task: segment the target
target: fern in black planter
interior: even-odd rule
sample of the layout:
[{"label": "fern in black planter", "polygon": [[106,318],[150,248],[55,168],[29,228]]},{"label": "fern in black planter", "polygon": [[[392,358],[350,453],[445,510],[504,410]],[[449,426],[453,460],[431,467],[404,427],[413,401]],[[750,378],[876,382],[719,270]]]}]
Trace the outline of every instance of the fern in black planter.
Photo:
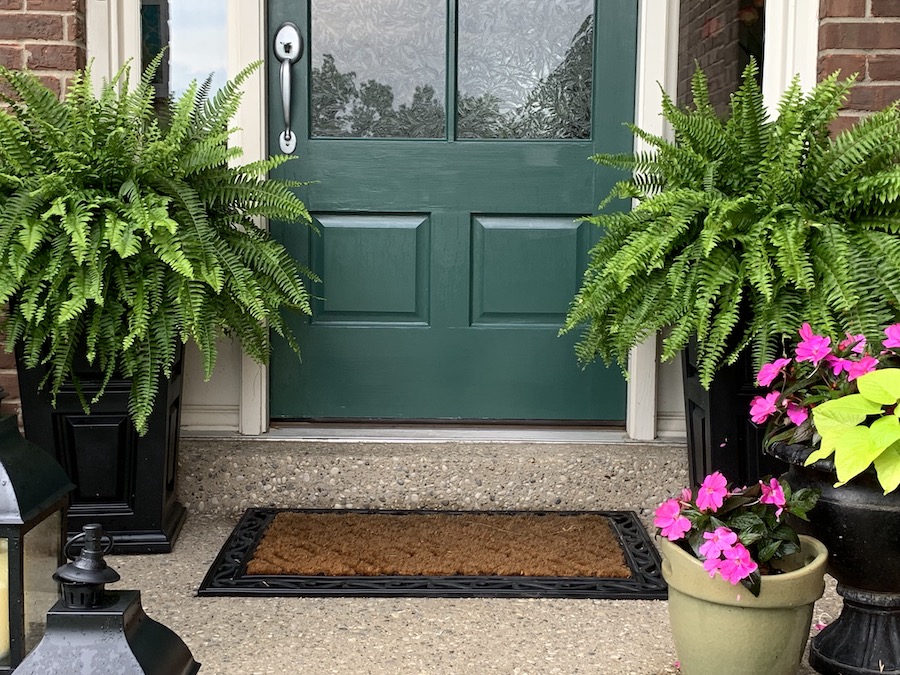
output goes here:
[{"label": "fern in black planter", "polygon": [[154,113],[151,79],[156,63],[129,94],[127,68],[93,96],[89,71],[78,75],[62,102],[32,75],[0,68],[0,85],[6,86],[6,109],[0,107],[0,303],[11,303],[4,325],[8,351],[19,343],[27,367],[47,366],[46,385],[55,396],[66,379],[78,381],[72,363],[80,355],[101,369],[103,387],[116,372],[132,381],[128,412],[142,434],[157,391],[159,374],[169,374],[180,345],[192,339],[199,346],[207,379],[216,361],[216,338],[223,333],[238,338],[247,354],[264,363],[269,356],[269,329],[285,337],[295,350],[299,348],[279,312],[285,308],[310,313],[306,280],[315,278],[254,222],[256,217],[311,222],[305,206],[289,189],[297,184],[267,178],[268,172],[288,159],[284,156],[235,167],[242,150],[228,146],[229,126],[241,99],[240,86],[259,64],[251,65],[210,98],[210,82],[192,86],[172,104],[163,124]]},{"label": "fern in black planter", "polygon": [[638,200],[629,213],[603,213],[585,219],[602,227],[605,235],[592,251],[582,285],[571,306],[563,331],[586,327],[576,353],[585,362],[601,357],[626,369],[629,349],[660,330],[669,329],[660,357],[669,361],[696,337],[700,380],[707,388],[718,369],[734,362],[749,345],[756,369],[774,358],[803,321],[828,334],[845,330],[877,336],[882,325],[896,320],[900,301],[900,114],[896,105],[873,115],[832,140],[828,124],[835,119],[853,81],[829,77],[804,96],[796,80],[782,97],[776,120],[769,119],[756,81],[757,65],[751,63],[731,101],[729,118],[720,121],[711,105],[705,76],[699,69],[692,79],[693,107],[681,109],[663,94],[663,113],[675,131],[674,143],[631,126],[633,133],[654,148],[649,153],[594,156],[596,163],[634,172],[631,177],[618,183],[600,208],[617,198]]}]

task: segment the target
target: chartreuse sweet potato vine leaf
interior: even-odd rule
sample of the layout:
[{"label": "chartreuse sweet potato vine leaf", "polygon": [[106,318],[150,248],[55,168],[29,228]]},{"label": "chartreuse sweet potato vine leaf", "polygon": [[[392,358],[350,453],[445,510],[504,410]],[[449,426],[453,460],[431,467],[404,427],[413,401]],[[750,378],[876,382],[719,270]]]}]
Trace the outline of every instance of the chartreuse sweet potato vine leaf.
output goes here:
[{"label": "chartreuse sweet potato vine leaf", "polygon": [[807,458],[806,465],[832,455],[838,479],[836,486],[843,485],[873,465],[880,483],[886,494],[900,487],[900,420],[897,415],[900,398],[900,369],[881,369],[862,376],[857,380],[859,393],[824,402],[813,409],[815,424],[821,438],[821,445]]}]

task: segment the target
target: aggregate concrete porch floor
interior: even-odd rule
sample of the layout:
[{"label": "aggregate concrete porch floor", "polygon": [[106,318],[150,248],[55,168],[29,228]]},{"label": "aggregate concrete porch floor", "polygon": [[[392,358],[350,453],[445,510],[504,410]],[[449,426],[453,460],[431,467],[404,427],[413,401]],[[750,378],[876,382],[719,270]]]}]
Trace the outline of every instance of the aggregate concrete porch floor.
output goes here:
[{"label": "aggregate concrete porch floor", "polygon": [[[179,493],[190,514],[172,554],[145,556],[110,556],[108,561],[123,577],[113,588],[141,590],[146,614],[174,630],[185,640],[207,675],[233,673],[295,675],[318,674],[538,674],[659,675],[677,673],[665,601],[601,600],[392,598],[198,598],[195,591],[245,506],[267,506],[425,508],[560,508],[635,509],[646,523],[653,507],[685,483],[684,448],[678,445],[451,443],[420,445],[261,442],[233,439],[183,441]],[[833,582],[817,605],[814,620],[833,621],[840,609]],[[800,675],[813,675],[805,664]]]}]

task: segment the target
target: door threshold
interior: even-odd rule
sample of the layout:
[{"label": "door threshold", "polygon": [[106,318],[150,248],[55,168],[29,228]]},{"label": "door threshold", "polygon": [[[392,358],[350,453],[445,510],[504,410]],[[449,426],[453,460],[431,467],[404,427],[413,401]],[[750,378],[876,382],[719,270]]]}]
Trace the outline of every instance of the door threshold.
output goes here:
[{"label": "door threshold", "polygon": [[449,425],[379,425],[309,424],[273,424],[268,432],[258,436],[243,436],[235,432],[193,431],[182,429],[182,438],[231,438],[247,440],[284,441],[304,441],[399,443],[491,442],[502,443],[517,442],[549,443],[671,445],[675,440],[662,438],[651,441],[637,441],[629,438],[623,427],[571,426],[563,427],[541,426]]}]

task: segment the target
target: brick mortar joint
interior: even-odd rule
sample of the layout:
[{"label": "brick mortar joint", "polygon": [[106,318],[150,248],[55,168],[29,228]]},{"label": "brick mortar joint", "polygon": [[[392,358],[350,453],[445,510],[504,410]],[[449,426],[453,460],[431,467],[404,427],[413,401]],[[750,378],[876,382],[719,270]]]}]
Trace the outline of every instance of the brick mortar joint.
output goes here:
[{"label": "brick mortar joint", "polygon": [[900,17],[824,17],[819,20],[820,26],[831,25],[844,25],[848,24],[867,25],[896,24],[900,23]]},{"label": "brick mortar joint", "polygon": [[900,55],[900,47],[896,48],[875,48],[871,49],[861,48],[845,48],[828,47],[819,50],[818,55],[872,55],[877,56],[881,55],[890,56],[895,56]]}]

